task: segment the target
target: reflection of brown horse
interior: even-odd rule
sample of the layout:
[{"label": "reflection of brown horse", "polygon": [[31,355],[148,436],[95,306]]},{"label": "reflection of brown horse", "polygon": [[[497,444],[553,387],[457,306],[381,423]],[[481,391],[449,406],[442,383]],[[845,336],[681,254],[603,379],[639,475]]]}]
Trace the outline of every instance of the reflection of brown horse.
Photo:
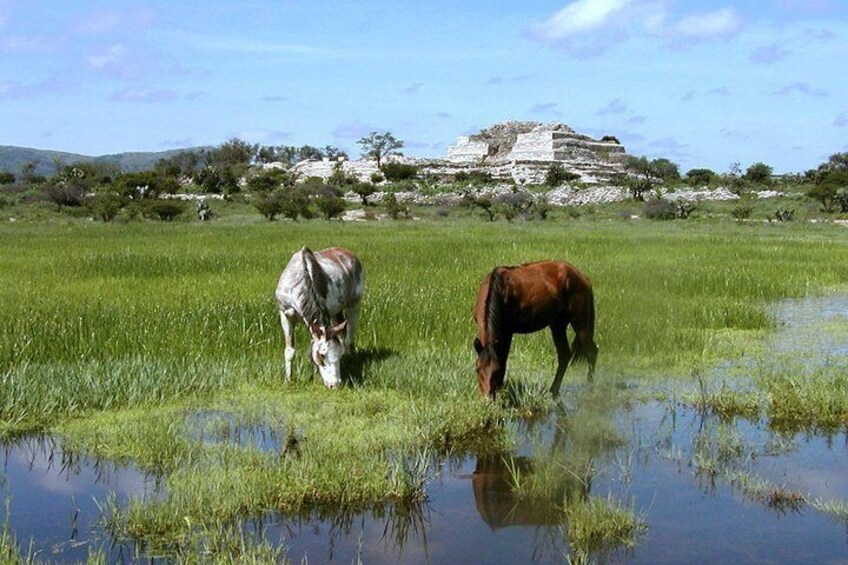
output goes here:
[{"label": "reflection of brown horse", "polygon": [[[516,496],[510,477],[510,472],[502,457],[497,456],[478,457],[472,481],[476,507],[483,521],[494,530],[505,527],[520,525],[549,525],[561,523],[561,514],[554,504],[544,504],[536,500],[523,500]],[[514,470],[526,475],[532,472],[532,463],[528,458],[516,457],[510,463]]]},{"label": "reflection of brown horse", "polygon": [[[517,333],[532,333],[550,326],[557,353],[558,365],[550,390],[554,395],[558,395],[563,375],[570,360],[585,360],[589,366],[588,379],[592,379],[598,349],[593,340],[595,315],[592,287],[589,279],[573,266],[565,262],[543,261],[512,267],[497,267],[484,279],[478,293],[474,314],[479,336],[473,341],[477,357],[478,384],[480,392],[492,398],[503,384],[513,335]],[[569,348],[567,330],[569,324],[575,332],[573,344]]]}]

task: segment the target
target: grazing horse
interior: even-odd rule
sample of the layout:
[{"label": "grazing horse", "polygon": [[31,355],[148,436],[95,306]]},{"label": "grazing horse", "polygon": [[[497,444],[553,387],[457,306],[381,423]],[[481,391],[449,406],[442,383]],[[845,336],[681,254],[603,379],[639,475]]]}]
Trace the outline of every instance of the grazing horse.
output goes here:
[{"label": "grazing horse", "polygon": [[[598,348],[593,340],[595,315],[593,294],[590,280],[576,268],[566,262],[542,261],[514,267],[496,267],[483,281],[478,292],[474,315],[479,335],[474,341],[474,348],[478,355],[476,363],[479,391],[493,400],[497,391],[503,384],[513,335],[539,331],[546,327],[550,328],[557,354],[558,365],[550,391],[554,396],[558,395],[562,378],[570,360],[583,360],[589,364],[588,380],[592,381]],[[573,344],[569,348],[567,330],[569,323],[575,332]]]},{"label": "grazing horse", "polygon": [[332,389],[340,384],[340,361],[343,354],[354,347],[354,337],[364,285],[362,267],[358,259],[347,249],[335,247],[313,253],[309,248],[303,247],[293,255],[281,276],[275,294],[279,306],[281,322],[285,337],[285,367],[286,379],[290,379],[292,360],[295,356],[294,339],[294,326],[299,319],[306,324],[312,337],[312,357],[326,386]]}]

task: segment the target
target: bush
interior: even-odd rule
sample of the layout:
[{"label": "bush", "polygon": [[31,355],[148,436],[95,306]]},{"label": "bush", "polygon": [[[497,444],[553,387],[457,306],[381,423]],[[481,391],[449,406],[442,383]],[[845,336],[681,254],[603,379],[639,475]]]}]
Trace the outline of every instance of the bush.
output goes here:
[{"label": "bush", "polygon": [[92,213],[99,217],[102,221],[107,222],[113,221],[126,204],[126,199],[114,192],[95,194],[86,204]]},{"label": "bush", "polygon": [[565,183],[581,179],[580,175],[567,170],[560,164],[551,164],[547,170],[544,184],[549,187],[558,187]]},{"label": "bush", "polygon": [[454,181],[458,183],[469,184],[481,184],[485,185],[494,183],[491,173],[482,171],[475,170],[470,172],[460,171],[454,175]]},{"label": "bush", "polygon": [[676,218],[677,207],[674,202],[660,198],[651,198],[644,203],[644,216],[647,218],[657,220],[671,220]]},{"label": "bush", "polygon": [[749,219],[753,211],[753,206],[746,204],[740,204],[731,209],[731,216],[736,219],[739,220]]},{"label": "bush", "polygon": [[357,176],[349,174],[344,171],[342,162],[337,162],[334,167],[333,172],[327,179],[327,184],[339,187],[356,185],[359,181]]},{"label": "bush", "polygon": [[339,216],[347,208],[344,199],[339,195],[338,190],[330,186],[324,185],[313,192],[313,199],[318,209],[325,219],[329,220]]},{"label": "bush", "polygon": [[411,212],[407,206],[402,206],[398,201],[394,193],[387,193],[383,198],[383,203],[386,207],[386,210],[389,216],[393,219],[398,219],[402,217],[407,218],[411,216]]},{"label": "bush", "polygon": [[749,166],[744,175],[744,179],[749,182],[757,184],[765,184],[767,185],[771,183],[772,175],[773,171],[772,167],[761,162],[759,162]]},{"label": "bush", "polygon": [[501,214],[509,223],[518,216],[528,218],[534,203],[531,195],[525,192],[513,192],[501,195],[496,200],[496,212]]},{"label": "bush", "polygon": [[289,190],[278,190],[268,195],[257,201],[254,205],[269,221],[273,221],[279,214],[291,220],[295,220],[299,217],[306,219],[310,219],[314,216],[309,208],[309,200],[304,190],[287,189]]},{"label": "bush", "polygon": [[163,221],[171,221],[185,212],[185,207],[182,202],[175,200],[149,200],[144,206],[144,213],[146,217],[153,217]]},{"label": "bush", "polygon": [[246,181],[246,186],[249,191],[260,194],[269,194],[281,188],[284,184],[288,184],[291,176],[288,172],[278,168],[272,168],[255,173]]},{"label": "bush", "polygon": [[16,179],[14,174],[9,172],[0,172],[0,185],[5,184],[10,184],[14,183]]},{"label": "bush", "polygon": [[83,188],[75,183],[65,182],[51,183],[45,186],[43,192],[46,199],[57,205],[57,210],[61,210],[62,206],[75,207],[82,206],[85,196],[85,192]]},{"label": "bush", "polygon": [[704,168],[692,169],[686,173],[686,180],[689,185],[694,187],[703,186],[708,186],[718,175],[712,170]]},{"label": "bush", "polygon": [[368,197],[372,195],[376,191],[376,187],[370,183],[358,183],[353,186],[353,190],[361,199],[363,206],[368,206]]},{"label": "bush", "polygon": [[385,177],[380,173],[376,172],[371,174],[370,179],[371,183],[374,184],[378,184],[384,181]]},{"label": "bush", "polygon": [[779,208],[774,213],[774,220],[781,222],[788,222],[794,220],[794,210]]},{"label": "bush", "polygon": [[382,165],[381,170],[387,180],[393,182],[415,179],[417,176],[418,170],[416,166],[412,165],[394,162],[390,162]]}]

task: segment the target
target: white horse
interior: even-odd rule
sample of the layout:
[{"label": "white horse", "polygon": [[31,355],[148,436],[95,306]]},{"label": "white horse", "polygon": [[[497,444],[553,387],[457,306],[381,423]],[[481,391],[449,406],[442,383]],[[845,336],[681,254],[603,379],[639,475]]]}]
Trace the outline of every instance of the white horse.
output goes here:
[{"label": "white horse", "polygon": [[279,306],[281,322],[285,337],[285,367],[286,379],[290,379],[292,360],[295,356],[294,339],[294,326],[299,319],[307,325],[312,338],[312,357],[326,386],[332,390],[340,384],[340,361],[343,354],[354,348],[354,335],[358,319],[360,303],[364,288],[363,269],[358,259],[347,249],[335,247],[313,253],[309,248],[303,247],[293,255],[281,276],[275,294]]}]

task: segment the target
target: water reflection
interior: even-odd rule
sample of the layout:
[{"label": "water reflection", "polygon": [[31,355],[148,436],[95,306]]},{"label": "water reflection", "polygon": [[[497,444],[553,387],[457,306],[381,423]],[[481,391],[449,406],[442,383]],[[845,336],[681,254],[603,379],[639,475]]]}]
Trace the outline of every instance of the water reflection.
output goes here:
[{"label": "water reflection", "polygon": [[[63,449],[60,442],[50,437],[26,437],[2,444],[3,459],[2,476],[4,505],[0,516],[23,548],[30,549],[42,559],[84,561],[90,549],[110,548],[108,536],[97,526],[100,515],[99,503],[113,493],[117,502],[123,506],[131,497],[159,496],[161,486],[156,478],[142,473],[130,466],[123,466],[86,457]],[[116,547],[111,549],[113,557],[126,548]]]}]

